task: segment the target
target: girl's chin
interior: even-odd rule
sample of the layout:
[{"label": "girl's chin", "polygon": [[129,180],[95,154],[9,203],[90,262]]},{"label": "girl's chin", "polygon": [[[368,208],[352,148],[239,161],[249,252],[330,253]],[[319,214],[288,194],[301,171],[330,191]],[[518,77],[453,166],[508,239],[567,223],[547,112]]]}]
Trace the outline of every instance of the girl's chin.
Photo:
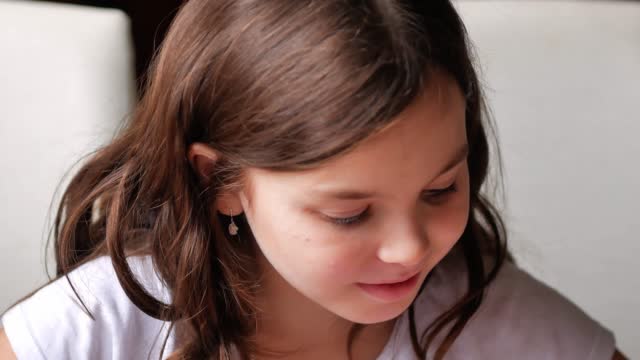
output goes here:
[{"label": "girl's chin", "polygon": [[392,286],[373,287],[359,284],[354,284],[356,295],[353,303],[350,308],[351,310],[348,319],[353,322],[364,324],[370,324],[384,322],[400,316],[403,312],[407,310],[417,295],[419,282],[421,278],[420,274],[403,284]]},{"label": "girl's chin", "polygon": [[[344,314],[342,317],[352,322],[366,325],[384,322],[394,319],[403,314],[404,311],[407,310],[411,303],[409,299],[406,302],[400,303],[387,304],[377,303],[365,298],[360,305],[354,303],[354,308],[360,310],[356,311],[352,311],[348,314]],[[361,311],[364,309],[368,309],[365,311]]]}]

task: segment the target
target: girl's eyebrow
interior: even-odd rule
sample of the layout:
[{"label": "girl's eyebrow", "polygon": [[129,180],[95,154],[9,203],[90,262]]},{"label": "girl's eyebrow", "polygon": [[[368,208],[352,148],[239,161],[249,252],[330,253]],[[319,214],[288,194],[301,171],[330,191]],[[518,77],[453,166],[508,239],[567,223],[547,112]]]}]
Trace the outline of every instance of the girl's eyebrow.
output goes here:
[{"label": "girl's eyebrow", "polygon": [[[311,190],[319,196],[340,200],[358,200],[372,198],[380,195],[375,192],[364,192],[347,189],[330,189],[326,190]],[[469,151],[468,143],[465,143],[457,149],[452,157],[434,178],[434,179],[449,171],[466,159],[468,155]]]}]

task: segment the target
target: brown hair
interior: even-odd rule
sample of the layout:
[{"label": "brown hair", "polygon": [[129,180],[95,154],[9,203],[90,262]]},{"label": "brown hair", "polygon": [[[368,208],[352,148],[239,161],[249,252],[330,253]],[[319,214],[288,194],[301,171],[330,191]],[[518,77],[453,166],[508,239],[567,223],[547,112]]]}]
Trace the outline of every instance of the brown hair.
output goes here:
[{"label": "brown hair", "polygon": [[[141,100],[126,125],[112,142],[91,155],[68,185],[57,213],[54,234],[58,278],[98,256],[109,254],[121,285],[132,302],[148,315],[171,322],[180,329],[180,344],[171,358],[226,358],[235,346],[244,359],[259,351],[252,341],[254,315],[252,284],[256,281],[253,261],[255,245],[245,218],[239,220],[242,237],[251,241],[238,242],[225,238],[223,218],[212,207],[217,194],[242,183],[242,168],[254,167],[278,171],[292,171],[313,167],[345,152],[386,126],[423,90],[432,70],[446,71],[466,94],[466,124],[470,153],[468,158],[471,208],[468,224],[456,246],[465,256],[469,292],[448,311],[437,318],[422,334],[417,334],[413,306],[409,307],[411,337],[415,354],[423,358],[437,335],[446,330],[446,338],[439,344],[435,358],[442,358],[482,301],[484,291],[507,257],[505,228],[497,212],[481,190],[489,169],[488,117],[484,116],[483,97],[469,51],[465,28],[451,3],[445,0],[422,1],[392,0],[350,1],[326,0],[190,0],[180,9],[152,65]],[[148,294],[133,275],[125,258],[135,253],[150,254],[157,271],[173,295],[168,305]],[[187,148],[195,142],[207,143],[222,156],[212,172],[212,183],[204,187],[187,159]],[[493,257],[491,267],[484,266],[483,253]]]}]

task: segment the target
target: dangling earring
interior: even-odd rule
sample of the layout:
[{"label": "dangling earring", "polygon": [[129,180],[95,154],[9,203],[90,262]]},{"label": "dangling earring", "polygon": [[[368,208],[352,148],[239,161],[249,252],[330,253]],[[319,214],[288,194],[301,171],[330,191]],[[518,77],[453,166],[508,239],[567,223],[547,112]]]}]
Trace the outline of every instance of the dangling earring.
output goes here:
[{"label": "dangling earring", "polygon": [[231,208],[230,211],[231,222],[228,227],[228,232],[232,235],[237,235],[238,231],[238,228],[233,219],[233,215],[231,215]]}]

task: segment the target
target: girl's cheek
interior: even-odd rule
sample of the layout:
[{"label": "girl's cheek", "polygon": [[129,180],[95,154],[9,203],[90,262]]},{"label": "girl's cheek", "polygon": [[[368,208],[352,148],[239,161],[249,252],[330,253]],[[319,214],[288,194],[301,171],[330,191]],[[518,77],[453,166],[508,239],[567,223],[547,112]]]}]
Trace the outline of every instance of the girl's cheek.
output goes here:
[{"label": "girl's cheek", "polygon": [[357,241],[345,238],[337,239],[335,233],[330,240],[319,238],[309,239],[305,250],[307,261],[312,262],[315,269],[324,277],[337,282],[341,280],[345,280],[354,275],[366,264],[366,249],[363,249],[361,241]]},{"label": "girl's cheek", "polygon": [[340,279],[341,276],[347,277],[351,277],[357,275],[360,270],[363,266],[365,262],[360,257],[357,252],[350,253],[346,253],[346,252],[338,256],[332,257],[334,258],[327,262],[327,275],[336,279]]},{"label": "girl's cheek", "polygon": [[429,212],[426,227],[430,239],[437,239],[444,243],[449,243],[457,241],[461,236],[465,229],[468,221],[469,209],[469,201],[468,180],[464,178],[461,184],[461,190],[452,197],[450,201],[443,206],[434,208]]}]

